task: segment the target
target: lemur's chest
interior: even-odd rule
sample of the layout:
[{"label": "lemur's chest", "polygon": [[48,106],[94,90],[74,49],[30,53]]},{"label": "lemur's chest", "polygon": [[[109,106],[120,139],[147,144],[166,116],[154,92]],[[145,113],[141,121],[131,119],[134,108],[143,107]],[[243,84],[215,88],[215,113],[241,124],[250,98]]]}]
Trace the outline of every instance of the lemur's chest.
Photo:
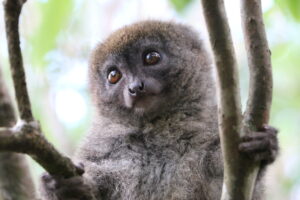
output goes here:
[{"label": "lemur's chest", "polygon": [[104,187],[104,191],[109,194],[105,199],[140,200],[151,200],[172,199],[189,200],[196,199],[197,194],[204,193],[202,185],[205,174],[201,173],[201,159],[202,155],[198,155],[189,142],[178,141],[178,144],[163,146],[149,145],[142,142],[136,143],[125,143],[115,146],[103,159],[99,164],[98,168],[101,174],[98,178]]}]

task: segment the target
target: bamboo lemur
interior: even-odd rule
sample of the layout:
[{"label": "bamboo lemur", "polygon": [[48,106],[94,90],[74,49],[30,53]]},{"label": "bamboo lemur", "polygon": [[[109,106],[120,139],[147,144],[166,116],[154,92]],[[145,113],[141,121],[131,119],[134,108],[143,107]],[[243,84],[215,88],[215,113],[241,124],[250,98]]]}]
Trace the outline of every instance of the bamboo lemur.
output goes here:
[{"label": "bamboo lemur", "polygon": [[[144,21],[123,28],[115,32],[95,48],[91,57],[89,69],[89,83],[95,109],[95,115],[90,132],[77,152],[76,159],[84,165],[85,171],[84,175],[69,179],[44,175],[42,179],[42,191],[44,199],[55,200],[85,199],[120,200],[220,200],[223,176],[223,166],[218,133],[218,127],[215,84],[212,75],[212,65],[210,57],[205,47],[198,38],[198,34],[188,27],[180,24],[157,21]],[[266,126],[260,131],[254,132],[251,136],[241,141],[240,151],[263,163],[262,170],[275,159],[278,149],[276,129]],[[258,178],[256,185],[253,200],[263,200],[262,178]]]}]

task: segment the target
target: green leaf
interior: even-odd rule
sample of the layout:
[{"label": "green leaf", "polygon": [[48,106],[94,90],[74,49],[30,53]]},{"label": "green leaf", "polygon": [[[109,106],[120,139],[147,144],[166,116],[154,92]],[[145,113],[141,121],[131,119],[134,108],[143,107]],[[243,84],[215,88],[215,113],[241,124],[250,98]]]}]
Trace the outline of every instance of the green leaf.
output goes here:
[{"label": "green leaf", "polygon": [[59,34],[65,27],[70,17],[71,12],[73,7],[74,1],[70,0],[49,0],[45,2],[38,2],[38,9],[40,12],[40,23],[35,32],[30,38],[29,40],[32,46],[32,53],[31,51],[33,65],[42,67],[46,65],[45,56],[48,52],[56,47],[56,39]]},{"label": "green leaf", "polygon": [[178,12],[183,12],[185,9],[193,0],[169,0],[170,2],[174,7],[177,11]]},{"label": "green leaf", "polygon": [[298,22],[300,22],[300,0],[276,0],[276,2],[283,11],[291,17]]}]

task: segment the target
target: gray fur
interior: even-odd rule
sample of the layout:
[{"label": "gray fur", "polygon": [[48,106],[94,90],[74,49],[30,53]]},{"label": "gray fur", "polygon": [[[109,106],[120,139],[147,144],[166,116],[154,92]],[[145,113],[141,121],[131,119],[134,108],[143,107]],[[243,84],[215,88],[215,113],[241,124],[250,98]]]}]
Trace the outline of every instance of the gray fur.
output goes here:
[{"label": "gray fur", "polygon": [[[216,200],[220,198],[222,185],[223,167],[218,132],[215,84],[212,75],[212,69],[210,57],[196,33],[188,27],[180,24],[162,22],[158,21],[144,21],[121,29],[112,34],[106,41],[96,47],[91,58],[89,67],[90,87],[95,108],[95,117],[89,134],[85,139],[77,153],[76,159],[83,163],[86,171],[84,177],[95,185],[95,195],[97,199],[112,200]],[[158,81],[162,91],[141,109],[129,108],[124,105],[124,89],[129,80],[127,74],[143,76],[146,80],[153,80]],[[162,61],[158,65],[148,68],[141,65],[141,51],[148,48],[158,49],[163,55]],[[106,67],[111,65],[120,66],[126,73],[120,82],[118,86],[109,86],[106,79]],[[255,194],[253,200],[261,200],[261,181],[258,182]]]}]

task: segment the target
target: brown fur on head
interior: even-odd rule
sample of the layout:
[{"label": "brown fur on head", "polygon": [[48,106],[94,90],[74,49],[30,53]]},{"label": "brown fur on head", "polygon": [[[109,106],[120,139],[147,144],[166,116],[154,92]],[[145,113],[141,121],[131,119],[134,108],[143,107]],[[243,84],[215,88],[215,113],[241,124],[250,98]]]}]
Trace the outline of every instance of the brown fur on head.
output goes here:
[{"label": "brown fur on head", "polygon": [[[99,112],[108,116],[116,116],[112,113],[118,113],[119,116],[149,116],[153,117],[171,112],[173,113],[180,109],[194,110],[203,109],[208,106],[213,102],[214,85],[211,78],[210,60],[197,34],[188,27],[180,24],[162,22],[160,21],[144,21],[123,28],[113,33],[102,43],[97,46],[93,52],[91,57],[89,70],[90,86],[92,93],[93,99]],[[136,107],[128,102],[127,87],[135,78],[144,81],[147,85],[149,94],[139,100]],[[145,52],[150,50],[158,51],[161,55],[161,61],[157,64],[153,66],[145,66],[143,63],[143,56]],[[107,82],[107,71],[109,67],[115,67],[122,71],[123,75],[121,80],[117,84],[113,85]]]}]

